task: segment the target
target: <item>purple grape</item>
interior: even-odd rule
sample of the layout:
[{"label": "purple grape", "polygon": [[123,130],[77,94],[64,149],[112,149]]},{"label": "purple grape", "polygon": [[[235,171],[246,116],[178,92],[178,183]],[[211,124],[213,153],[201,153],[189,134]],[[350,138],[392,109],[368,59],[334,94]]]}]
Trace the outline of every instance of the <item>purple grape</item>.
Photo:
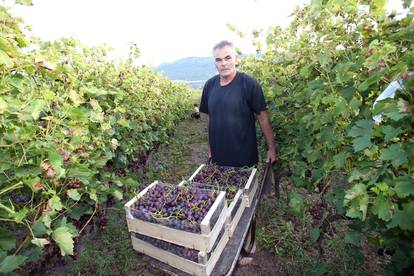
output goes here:
[{"label": "purple grape", "polygon": [[200,228],[199,224],[213,204],[216,197],[217,197],[217,193],[207,190],[203,190],[196,188],[181,187],[162,184],[158,184],[151,188],[142,198],[138,199],[133,207],[132,215],[137,218],[152,222],[156,222],[178,229],[194,232],[200,232]]}]

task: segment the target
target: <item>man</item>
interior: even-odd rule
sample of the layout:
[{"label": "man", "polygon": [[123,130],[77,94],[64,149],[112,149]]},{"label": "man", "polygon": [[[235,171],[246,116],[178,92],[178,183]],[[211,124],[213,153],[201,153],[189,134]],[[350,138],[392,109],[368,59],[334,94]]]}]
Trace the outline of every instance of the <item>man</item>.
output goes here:
[{"label": "man", "polygon": [[[236,54],[234,46],[230,41],[222,41],[213,47],[216,68],[219,74],[208,80],[204,86],[200,106],[200,112],[207,114],[208,123],[209,150],[208,154],[214,164],[225,166],[241,167],[244,166],[255,166],[258,162],[258,150],[257,145],[255,121],[257,117],[261,129],[265,137],[267,145],[267,161],[272,163],[276,161],[277,157],[273,140],[273,134],[266,109],[267,109],[262,89],[256,80],[246,74],[236,70]],[[245,243],[249,244],[253,236],[254,223],[252,223],[250,232]],[[251,257],[240,259],[239,264],[244,265],[248,264],[252,261]],[[246,253],[253,253],[254,245],[252,250]]]}]

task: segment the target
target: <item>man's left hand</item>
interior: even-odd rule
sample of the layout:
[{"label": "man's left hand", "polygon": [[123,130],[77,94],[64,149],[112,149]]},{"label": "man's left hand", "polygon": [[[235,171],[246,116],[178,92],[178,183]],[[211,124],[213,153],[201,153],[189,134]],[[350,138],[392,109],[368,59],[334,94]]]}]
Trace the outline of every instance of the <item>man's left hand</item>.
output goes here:
[{"label": "man's left hand", "polygon": [[278,158],[277,154],[275,150],[268,150],[267,153],[267,159],[266,161],[271,163],[271,164],[275,163],[278,159]]}]

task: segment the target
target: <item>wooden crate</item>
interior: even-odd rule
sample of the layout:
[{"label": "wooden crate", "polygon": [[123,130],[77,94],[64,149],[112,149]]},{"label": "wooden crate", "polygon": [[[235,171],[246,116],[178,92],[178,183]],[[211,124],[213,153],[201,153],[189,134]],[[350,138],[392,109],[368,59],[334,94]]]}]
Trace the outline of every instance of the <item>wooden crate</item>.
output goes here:
[{"label": "wooden crate", "polygon": [[134,250],[147,255],[158,260],[176,268],[187,273],[194,275],[206,276],[210,275],[212,271],[227,243],[229,239],[229,237],[226,231],[223,231],[220,240],[216,244],[210,254],[201,250],[198,254],[198,262],[193,261],[175,254],[166,250],[157,247],[150,243],[131,235],[132,243]]},{"label": "wooden crate", "polygon": [[[225,197],[225,192],[220,192],[210,209],[200,224],[201,233],[194,233],[172,228],[167,226],[146,221],[133,217],[131,210],[132,206],[138,199],[146,194],[148,190],[159,183],[157,180],[143,190],[135,197],[125,204],[126,218],[129,232],[134,232],[170,242],[176,244],[201,251],[210,252],[220,232],[225,226],[225,222],[227,214],[227,205]],[[212,218],[218,218],[216,220]]]},{"label": "wooden crate", "polygon": [[[226,220],[226,228],[231,238],[237,225],[246,207],[250,207],[252,201],[258,188],[257,169],[253,168],[248,180],[244,188],[239,190],[236,194],[232,202],[230,203]],[[202,169],[206,165],[202,163],[192,175],[189,179],[191,182],[195,177]]]}]

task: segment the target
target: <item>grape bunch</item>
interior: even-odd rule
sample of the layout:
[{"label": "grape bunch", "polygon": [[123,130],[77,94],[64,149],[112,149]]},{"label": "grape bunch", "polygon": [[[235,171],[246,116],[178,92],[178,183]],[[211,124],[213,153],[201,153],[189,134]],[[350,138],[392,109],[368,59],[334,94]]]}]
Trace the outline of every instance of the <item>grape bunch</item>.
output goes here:
[{"label": "grape bunch", "polygon": [[147,236],[135,233],[135,237],[152,245],[156,247],[172,253],[176,255],[180,256],[195,262],[198,262],[198,255],[199,251],[189,248],[175,244],[165,241]]},{"label": "grape bunch", "polygon": [[220,166],[212,164],[213,165],[205,165],[200,171],[193,179],[192,181],[195,182],[197,187],[203,187],[202,184],[208,185],[209,188],[214,187],[214,189],[219,191],[223,190],[226,191],[226,196],[228,200],[232,201],[239,188],[244,188],[250,176],[252,169],[245,167],[228,167]]},{"label": "grape bunch", "polygon": [[147,193],[136,201],[131,212],[134,217],[147,221],[162,224],[173,228],[196,233],[200,233],[200,224],[217,197],[218,193],[192,187],[181,187],[162,184],[158,184],[147,191]]},{"label": "grape bunch", "polygon": [[22,203],[27,203],[31,198],[30,196],[26,195],[13,195],[12,197],[13,203],[17,204]]},{"label": "grape bunch", "polygon": [[313,225],[318,225],[322,219],[324,215],[324,210],[329,206],[325,203],[327,202],[322,202],[311,206],[309,209],[309,211],[313,219]]}]

